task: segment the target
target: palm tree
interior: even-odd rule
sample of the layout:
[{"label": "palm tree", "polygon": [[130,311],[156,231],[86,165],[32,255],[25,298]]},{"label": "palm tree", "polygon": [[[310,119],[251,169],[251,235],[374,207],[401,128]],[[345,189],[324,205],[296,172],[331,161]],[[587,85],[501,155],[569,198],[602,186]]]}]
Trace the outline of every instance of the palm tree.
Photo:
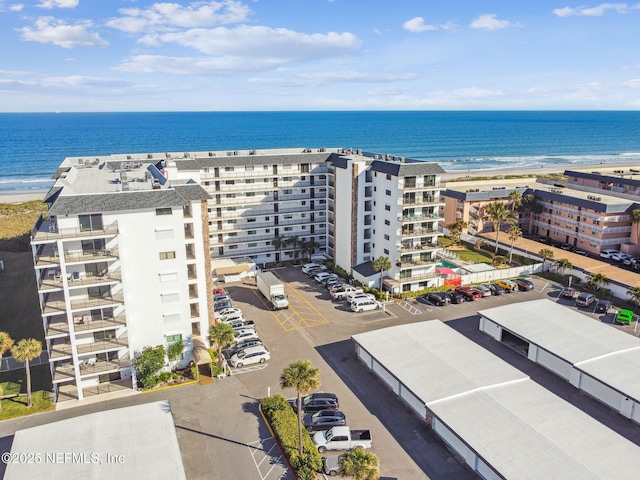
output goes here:
[{"label": "palm tree", "polygon": [[319,369],[312,367],[311,362],[307,360],[296,360],[288,365],[282,372],[280,378],[280,384],[281,388],[292,388],[296,390],[297,398],[297,407],[299,438],[299,451],[300,457],[303,457],[302,428],[302,395],[305,395],[312,390],[319,388],[320,384],[319,377]]},{"label": "palm tree", "polygon": [[291,246],[293,248],[294,266],[296,261],[296,260],[300,253],[298,249],[298,245],[300,244],[300,240],[299,236],[295,235],[293,235],[286,240],[286,244]]},{"label": "palm tree", "polygon": [[42,342],[32,338],[30,339],[23,339],[21,340],[11,348],[11,352],[15,360],[22,363],[25,363],[27,395],[27,407],[31,407],[32,403],[31,382],[31,376],[29,362],[34,359],[40,356],[42,352]]},{"label": "palm tree", "polygon": [[566,270],[571,270],[573,267],[572,263],[567,259],[565,258],[561,258],[563,259],[559,259],[556,263],[556,268],[562,272],[563,276]]},{"label": "palm tree", "polygon": [[553,250],[546,248],[542,248],[538,253],[538,255],[542,258],[543,264],[543,271],[547,260],[553,258],[554,254]]},{"label": "palm tree", "polygon": [[630,217],[632,224],[633,227],[635,227],[635,235],[633,235],[633,239],[635,240],[635,243],[640,243],[640,229],[637,227],[640,226],[640,209],[635,209],[630,213]]},{"label": "palm tree", "polygon": [[376,271],[380,273],[380,286],[379,290],[382,291],[382,284],[383,272],[387,271],[387,270],[391,269],[391,262],[389,258],[385,256],[380,256],[373,261],[373,266]]},{"label": "palm tree", "polygon": [[219,322],[209,328],[209,342],[216,345],[217,351],[217,358],[218,366],[222,368],[222,349],[234,341],[235,337],[235,330],[227,323],[223,322]]},{"label": "palm tree", "polygon": [[631,296],[632,300],[636,305],[640,305],[640,287],[634,287],[627,291],[627,294]]},{"label": "palm tree", "polygon": [[475,250],[479,251],[483,249],[485,242],[486,241],[482,238],[477,238],[476,241],[474,248]]},{"label": "palm tree", "polygon": [[302,242],[301,243],[300,249],[301,253],[304,258],[308,257],[304,254],[312,254],[314,253],[316,248],[320,247],[320,244],[317,242],[312,238],[311,237],[308,241]]},{"label": "palm tree", "polygon": [[498,252],[498,242],[501,224],[507,222],[512,223],[514,218],[514,212],[507,209],[505,204],[502,202],[494,202],[486,206],[485,210],[488,218],[493,224],[494,230],[496,231],[495,248],[494,254]]},{"label": "palm tree", "polygon": [[515,213],[515,212],[520,206],[522,202],[522,197],[521,193],[516,190],[513,190],[508,194],[509,202],[511,209],[511,211]]},{"label": "palm tree", "polygon": [[279,251],[278,255],[277,262],[281,262],[282,260],[282,250],[283,248],[286,244],[286,240],[285,238],[280,236],[275,236],[271,241],[271,245]]},{"label": "palm tree", "polygon": [[467,228],[468,223],[462,220],[459,220],[454,223],[447,225],[446,227],[449,231],[449,237],[453,245],[459,245],[460,243],[461,236],[463,229]]},{"label": "palm tree", "polygon": [[380,478],[379,467],[379,460],[376,455],[362,448],[356,448],[344,454],[339,458],[340,472],[340,476],[353,476],[354,480],[376,480]]},{"label": "palm tree", "polygon": [[509,239],[511,241],[509,257],[509,263],[512,263],[512,257],[514,244],[516,240],[522,236],[522,230],[516,225],[511,225],[508,231]]},{"label": "palm tree", "polygon": [[594,274],[590,275],[587,281],[587,285],[594,289],[594,290],[599,292],[608,282],[608,278],[602,273],[597,273],[599,274]]},{"label": "palm tree", "polygon": [[[0,332],[0,359],[6,352],[11,350],[14,344],[14,341],[7,332]],[[1,385],[0,388],[0,396],[2,396],[3,392]],[[2,409],[2,405],[0,400],[0,412]]]}]

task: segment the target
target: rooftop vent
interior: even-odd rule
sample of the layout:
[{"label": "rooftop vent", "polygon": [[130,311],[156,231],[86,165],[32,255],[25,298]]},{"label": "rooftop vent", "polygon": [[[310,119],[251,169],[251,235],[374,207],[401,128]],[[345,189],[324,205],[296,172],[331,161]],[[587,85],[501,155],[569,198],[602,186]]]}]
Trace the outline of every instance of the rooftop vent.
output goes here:
[{"label": "rooftop vent", "polygon": [[592,195],[588,195],[587,199],[588,198],[590,200],[597,201],[601,201],[601,197],[599,196]]}]

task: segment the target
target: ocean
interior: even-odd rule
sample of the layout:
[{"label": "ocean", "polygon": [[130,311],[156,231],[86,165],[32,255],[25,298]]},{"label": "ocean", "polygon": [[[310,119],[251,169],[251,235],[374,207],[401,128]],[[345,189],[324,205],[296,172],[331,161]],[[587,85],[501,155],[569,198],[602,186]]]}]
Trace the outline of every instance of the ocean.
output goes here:
[{"label": "ocean", "polygon": [[620,111],[359,111],[355,112],[159,112],[105,113],[0,113],[0,193],[28,193],[48,190],[52,183],[51,176],[64,158],[70,156],[91,156],[121,153],[172,152],[248,149],[341,147],[437,162],[448,172],[471,171],[609,163],[640,163],[640,112]]}]

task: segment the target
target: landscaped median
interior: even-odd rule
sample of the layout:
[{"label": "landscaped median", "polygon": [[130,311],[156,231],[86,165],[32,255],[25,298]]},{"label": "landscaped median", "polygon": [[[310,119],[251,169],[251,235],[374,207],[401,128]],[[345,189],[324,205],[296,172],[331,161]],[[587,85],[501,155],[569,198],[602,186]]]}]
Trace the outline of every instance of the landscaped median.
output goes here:
[{"label": "landscaped median", "polygon": [[303,429],[302,443],[305,454],[302,458],[299,452],[298,427],[298,417],[285,398],[280,395],[261,399],[260,409],[270,429],[298,480],[311,480],[316,478],[316,473],[322,469],[322,462],[319,452],[313,443],[307,430]]}]

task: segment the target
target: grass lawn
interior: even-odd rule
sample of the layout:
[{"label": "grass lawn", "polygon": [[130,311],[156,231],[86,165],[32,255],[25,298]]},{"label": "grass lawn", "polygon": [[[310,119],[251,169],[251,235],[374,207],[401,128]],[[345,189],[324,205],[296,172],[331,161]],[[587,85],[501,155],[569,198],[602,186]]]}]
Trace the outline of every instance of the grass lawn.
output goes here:
[{"label": "grass lawn", "polygon": [[[32,392],[32,406],[27,408],[27,399],[26,395],[7,398],[1,400],[2,410],[0,413],[0,420],[3,420],[47,411],[54,410],[55,406],[49,399],[50,396],[48,391],[39,391]],[[21,390],[21,385],[10,382],[1,382],[3,395],[19,394]]]},{"label": "grass lawn", "polygon": [[[482,251],[476,251],[466,247],[463,242],[462,249],[458,249],[459,247],[450,250],[459,256],[460,260],[468,262],[479,263],[485,263],[492,264],[493,259],[489,255]],[[447,248],[451,246],[451,240],[445,237],[439,237],[438,242],[443,248]]]}]

